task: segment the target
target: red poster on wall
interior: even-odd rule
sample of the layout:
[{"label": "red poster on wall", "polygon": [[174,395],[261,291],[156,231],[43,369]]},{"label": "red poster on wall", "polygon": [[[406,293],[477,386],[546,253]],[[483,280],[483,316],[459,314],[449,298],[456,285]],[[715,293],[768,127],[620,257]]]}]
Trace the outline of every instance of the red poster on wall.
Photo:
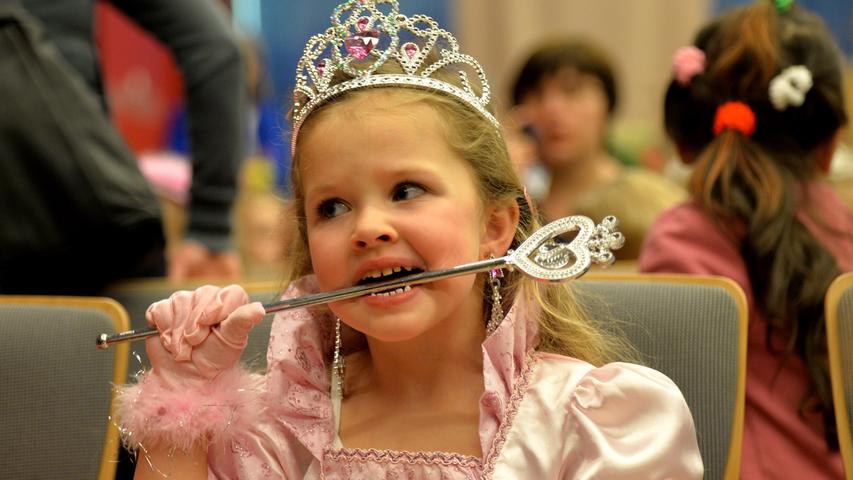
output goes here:
[{"label": "red poster on wall", "polygon": [[132,150],[137,153],[163,150],[165,140],[176,108],[182,101],[182,83],[181,76],[169,52],[153,37],[106,2],[98,2],[96,33],[102,63],[103,79],[112,117]]}]

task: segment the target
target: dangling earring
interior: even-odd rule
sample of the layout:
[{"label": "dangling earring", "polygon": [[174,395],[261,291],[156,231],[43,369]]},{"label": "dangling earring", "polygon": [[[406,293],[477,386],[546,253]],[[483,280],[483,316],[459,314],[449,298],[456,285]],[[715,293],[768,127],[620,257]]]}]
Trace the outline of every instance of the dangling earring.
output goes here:
[{"label": "dangling earring", "polygon": [[342,342],[341,337],[341,320],[336,317],[335,330],[335,345],[332,370],[337,378],[336,387],[339,398],[343,398],[344,390],[345,359],[341,351]]},{"label": "dangling earring", "polygon": [[[490,318],[486,326],[486,332],[488,337],[500,324],[504,317],[504,313],[502,309],[501,302],[502,298],[500,292],[501,281],[500,280],[503,276],[503,272],[501,268],[497,268],[489,271],[489,280],[491,291],[491,307]],[[495,258],[494,255],[490,255],[490,259]]]}]

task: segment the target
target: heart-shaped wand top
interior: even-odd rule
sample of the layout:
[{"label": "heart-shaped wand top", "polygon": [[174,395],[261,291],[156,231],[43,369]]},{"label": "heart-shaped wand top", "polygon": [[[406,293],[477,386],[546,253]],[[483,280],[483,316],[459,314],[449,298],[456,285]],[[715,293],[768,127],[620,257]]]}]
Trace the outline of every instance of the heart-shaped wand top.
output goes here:
[{"label": "heart-shaped wand top", "polygon": [[[527,275],[541,281],[556,282],[577,278],[585,273],[592,263],[611,265],[615,259],[612,250],[623,247],[625,239],[623,235],[616,230],[619,221],[613,216],[606,217],[599,226],[586,216],[569,216],[549,223],[535,232],[516,249],[508,254],[507,262]],[[577,230],[576,237],[569,242],[562,241],[559,236]]]}]

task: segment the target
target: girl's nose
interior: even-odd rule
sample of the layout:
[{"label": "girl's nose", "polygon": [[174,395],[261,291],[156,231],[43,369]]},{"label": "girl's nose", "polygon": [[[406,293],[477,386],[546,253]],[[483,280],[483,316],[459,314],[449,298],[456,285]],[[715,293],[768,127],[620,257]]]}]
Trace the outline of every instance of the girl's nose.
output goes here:
[{"label": "girl's nose", "polygon": [[359,214],[352,236],[352,245],[355,250],[363,250],[375,247],[379,245],[392,243],[397,240],[398,234],[384,214],[376,209],[366,209]]}]

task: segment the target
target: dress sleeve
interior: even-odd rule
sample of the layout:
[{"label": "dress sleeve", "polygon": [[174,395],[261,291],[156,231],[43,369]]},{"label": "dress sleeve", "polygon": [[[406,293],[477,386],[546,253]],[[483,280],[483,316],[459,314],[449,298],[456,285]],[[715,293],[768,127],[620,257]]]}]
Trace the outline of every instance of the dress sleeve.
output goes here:
[{"label": "dress sleeve", "polygon": [[584,479],[601,478],[614,479],[702,479],[703,467],[691,413],[679,389],[668,377],[650,368],[624,363],[613,363],[590,371],[578,383],[568,408],[577,438],[578,451],[568,458],[563,470],[563,478]]}]

